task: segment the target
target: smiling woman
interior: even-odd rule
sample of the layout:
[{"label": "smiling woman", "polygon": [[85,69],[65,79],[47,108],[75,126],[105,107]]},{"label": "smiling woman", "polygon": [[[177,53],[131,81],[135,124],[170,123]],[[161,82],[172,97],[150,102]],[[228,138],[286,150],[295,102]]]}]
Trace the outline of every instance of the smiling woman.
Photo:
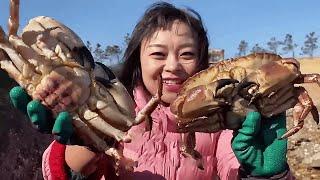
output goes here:
[{"label": "smiling woman", "polygon": [[[163,7],[155,5],[144,13],[144,15],[133,31],[132,36],[124,55],[124,70],[120,78],[123,83],[131,93],[136,86],[141,85],[152,93],[155,93],[155,87],[152,86],[155,80],[154,74],[161,72],[164,79],[164,89],[166,91],[170,89],[174,91],[171,95],[164,93],[164,98],[169,104],[175,96],[179,88],[178,86],[173,86],[173,84],[180,84],[188,77],[198,71],[208,67],[208,48],[209,44],[205,28],[204,27],[201,18],[196,11],[190,9],[186,12],[178,11],[167,4]],[[147,74],[140,72],[147,69]],[[150,70],[154,71],[152,76]],[[147,85],[149,79],[151,84]],[[146,68],[151,65],[153,68]],[[165,83],[170,81],[172,83]]]},{"label": "smiling woman", "polygon": [[[115,147],[119,148],[125,157],[136,161],[135,166],[129,169],[119,169],[119,179],[202,179],[206,180],[219,178],[224,179],[237,179],[242,177],[262,176],[269,177],[279,174],[283,177],[291,176],[286,162],[286,141],[277,139],[275,131],[284,132],[285,126],[285,116],[278,116],[267,120],[268,127],[261,123],[263,119],[259,112],[249,112],[243,120],[243,127],[233,136],[233,131],[223,130],[213,133],[197,133],[196,139],[190,139],[197,142],[194,149],[200,153],[190,155],[198,158],[197,161],[180,152],[184,149],[183,142],[185,135],[177,131],[175,115],[170,111],[170,105],[177,96],[183,82],[197,72],[208,67],[208,37],[200,16],[194,11],[190,9],[179,9],[169,3],[162,2],[154,4],[147,10],[134,29],[124,56],[124,65],[120,78],[134,100],[136,117],[147,106],[147,102],[154,96],[161,98],[163,103],[152,106],[153,113],[147,117],[153,124],[142,123],[134,126],[123,124],[117,126],[117,124],[109,125],[125,129],[120,133],[126,138],[119,138],[120,143],[112,143]],[[96,147],[87,147],[71,144],[65,145],[69,137],[73,133],[70,118],[67,117],[68,112],[60,112],[66,115],[56,121],[51,120],[41,104],[28,113],[34,122],[35,117],[40,117],[50,130],[54,127],[53,130],[59,138],[52,143],[43,154],[43,179],[53,179],[57,178],[64,179],[103,179],[114,178],[115,172],[112,165],[127,164],[123,161],[112,161]],[[159,74],[164,78],[160,82],[163,96],[157,93],[156,88],[158,84],[157,80]],[[103,114],[107,120],[114,117],[111,110]],[[122,112],[130,108],[127,106],[121,106],[115,110]],[[120,88],[109,93],[125,94]],[[122,99],[123,104],[131,102],[128,96]],[[264,132],[266,142],[256,135]],[[105,104],[99,104],[99,107],[110,107],[111,102]],[[74,56],[78,63],[84,56]],[[21,103],[18,97],[13,97],[14,102]],[[64,94],[55,91],[54,95],[59,96]],[[109,99],[118,100],[117,96],[113,96]],[[110,82],[115,82],[114,76],[111,77]],[[86,90],[85,86],[79,86],[82,90]],[[106,133],[102,142],[106,142]],[[126,137],[131,137],[130,143]],[[264,150],[269,150],[266,156]],[[57,99],[58,104],[63,100]],[[244,176],[238,172],[245,172]],[[269,126],[276,127],[270,130]],[[98,110],[94,109],[97,113],[101,114]],[[92,123],[92,118],[87,121]],[[243,168],[240,169],[240,162]],[[102,126],[93,126],[99,128]],[[58,37],[54,36],[53,40]],[[77,134],[73,134],[78,138]]]},{"label": "smiling woman", "polygon": [[185,80],[196,72],[196,65],[198,61],[198,52],[195,36],[191,30],[186,24],[177,20],[172,23],[172,27],[170,29],[166,30],[161,29],[149,39],[144,39],[142,42],[140,56],[142,75],[143,82],[146,88],[151,94],[155,94],[157,90],[157,77],[160,72],[162,74],[163,82],[163,93],[162,100],[167,103],[171,103],[175,99],[177,94],[181,88],[182,84]]}]

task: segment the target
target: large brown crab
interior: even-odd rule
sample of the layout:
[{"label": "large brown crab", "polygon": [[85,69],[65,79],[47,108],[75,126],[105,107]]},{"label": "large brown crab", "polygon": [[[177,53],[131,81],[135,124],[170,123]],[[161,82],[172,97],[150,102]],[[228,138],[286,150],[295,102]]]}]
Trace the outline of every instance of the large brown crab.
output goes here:
[{"label": "large brown crab", "polygon": [[299,62],[293,58],[281,58],[279,55],[267,53],[256,53],[250,55],[216,63],[207,69],[200,72],[189,78],[184,84],[177,98],[171,105],[171,111],[176,115],[178,120],[177,124],[180,132],[190,132],[191,134],[187,137],[185,146],[182,147],[182,151],[193,156],[194,158],[199,159],[197,152],[193,150],[195,145],[194,138],[194,132],[216,132],[223,129],[231,129],[236,130],[241,126],[242,122],[248,111],[257,110],[264,116],[269,117],[283,112],[293,107],[293,115],[294,127],[281,137],[284,138],[291,136],[302,128],[307,114],[311,111],[315,121],[319,124],[319,115],[317,110],[307,92],[303,87],[296,87],[295,84],[306,83],[316,83],[320,86],[320,74],[301,74]]},{"label": "large brown crab", "polygon": [[38,100],[52,111],[54,116],[63,111],[67,111],[71,113],[73,117],[73,124],[78,135],[84,139],[85,143],[92,146],[99,151],[103,152],[115,158],[116,164],[131,169],[134,164],[131,160],[125,159],[121,153],[114,147],[108,145],[105,139],[111,137],[118,141],[130,142],[130,137],[126,132],[130,127],[143,121],[146,116],[155,108],[160,99],[162,86],[159,84],[159,93],[151,99],[147,106],[143,109],[135,117],[134,107],[134,103],[130,96],[124,87],[107,67],[100,63],[94,63],[92,55],[85,46],[81,39],[71,30],[64,25],[51,18],[42,16],[31,19],[28,24],[23,30],[21,37],[17,36],[19,11],[19,0],[11,0],[10,5],[9,32],[7,37],[0,26],[0,65],[20,86],[24,88],[31,97]]},{"label": "large brown crab", "polygon": [[[216,112],[225,112],[230,107],[236,108],[240,111],[241,108],[233,105],[238,101],[243,101],[247,100],[249,104],[255,105],[262,115],[269,117],[283,112],[293,107],[293,111],[294,127],[287,132],[283,137],[287,137],[293,134],[303,127],[303,121],[311,110],[315,122],[319,122],[319,117],[318,112],[306,90],[302,87],[295,87],[294,84],[307,83],[316,83],[320,86],[320,74],[301,74],[299,62],[293,58],[281,58],[279,55],[267,53],[256,53],[250,55],[216,63],[207,69],[200,72],[189,78],[184,84],[183,88],[180,92],[178,97],[171,106],[172,112],[177,115],[179,120],[178,124],[181,131],[199,131],[212,132],[227,128],[233,129],[231,125],[241,124],[241,122],[236,122],[231,119],[225,119],[224,114],[217,115]],[[218,125],[216,126],[209,126],[201,121]],[[248,106],[243,103],[239,103],[243,105]]]}]

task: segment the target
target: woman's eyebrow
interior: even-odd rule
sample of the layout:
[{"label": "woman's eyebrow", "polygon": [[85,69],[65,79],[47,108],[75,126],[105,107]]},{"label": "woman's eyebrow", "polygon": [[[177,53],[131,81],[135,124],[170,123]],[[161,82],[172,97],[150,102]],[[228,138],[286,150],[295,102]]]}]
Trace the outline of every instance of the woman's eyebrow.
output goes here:
[{"label": "woman's eyebrow", "polygon": [[166,48],[166,46],[162,44],[149,44],[148,47],[159,47]]}]

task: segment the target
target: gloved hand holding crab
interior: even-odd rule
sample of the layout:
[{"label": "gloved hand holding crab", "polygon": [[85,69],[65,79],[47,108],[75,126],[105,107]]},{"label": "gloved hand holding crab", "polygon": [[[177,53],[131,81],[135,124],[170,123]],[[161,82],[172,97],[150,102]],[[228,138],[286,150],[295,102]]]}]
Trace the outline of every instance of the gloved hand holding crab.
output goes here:
[{"label": "gloved hand holding crab", "polygon": [[[301,74],[299,62],[295,59],[291,58],[282,58],[278,55],[266,53],[255,53],[247,56],[220,62],[214,64],[209,68],[196,74],[184,83],[184,87],[180,92],[179,96],[171,106],[172,112],[176,115],[178,128],[180,132],[186,132],[190,133],[186,138],[186,144],[182,147],[182,151],[186,154],[200,161],[198,154],[193,148],[195,147],[194,132],[215,132],[225,129],[230,129],[235,130],[235,136],[232,143],[233,149],[238,159],[245,168],[254,175],[269,175],[282,172],[286,166],[286,153],[287,145],[286,138],[298,132],[303,126],[304,120],[309,112],[311,112],[316,123],[319,123],[319,116],[318,111],[307,92],[303,87],[295,87],[294,84],[307,83],[316,83],[320,86],[320,74]],[[286,122],[285,111],[293,107],[293,115],[294,127],[286,132]]]}]

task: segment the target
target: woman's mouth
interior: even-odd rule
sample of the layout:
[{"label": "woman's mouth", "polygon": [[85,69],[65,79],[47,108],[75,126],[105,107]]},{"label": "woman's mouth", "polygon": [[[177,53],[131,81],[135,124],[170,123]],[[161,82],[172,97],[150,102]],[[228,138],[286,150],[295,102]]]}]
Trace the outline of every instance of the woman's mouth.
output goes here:
[{"label": "woman's mouth", "polygon": [[183,81],[180,79],[163,79],[163,86],[164,90],[171,92],[178,93],[180,90],[182,86]]}]

